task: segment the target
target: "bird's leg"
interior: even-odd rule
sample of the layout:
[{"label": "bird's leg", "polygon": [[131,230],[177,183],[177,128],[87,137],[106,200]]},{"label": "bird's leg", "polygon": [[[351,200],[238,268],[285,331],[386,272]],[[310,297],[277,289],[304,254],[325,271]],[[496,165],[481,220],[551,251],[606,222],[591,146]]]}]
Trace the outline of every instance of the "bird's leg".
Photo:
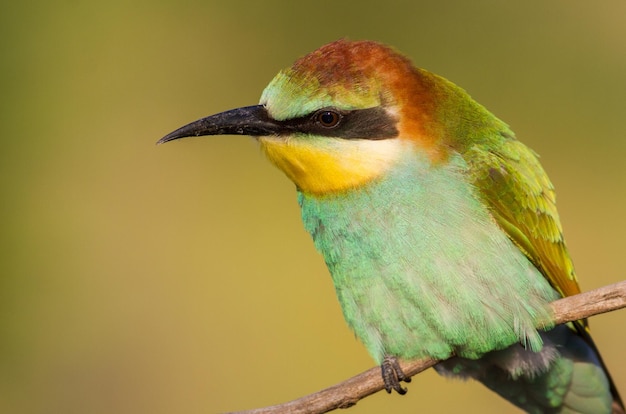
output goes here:
[{"label": "bird's leg", "polygon": [[402,370],[396,357],[392,356],[385,356],[385,357],[381,365],[382,376],[387,393],[391,393],[392,389],[395,390],[398,394],[402,395],[406,393],[407,389],[402,387],[400,384],[401,381],[410,382],[411,378],[406,376]]}]

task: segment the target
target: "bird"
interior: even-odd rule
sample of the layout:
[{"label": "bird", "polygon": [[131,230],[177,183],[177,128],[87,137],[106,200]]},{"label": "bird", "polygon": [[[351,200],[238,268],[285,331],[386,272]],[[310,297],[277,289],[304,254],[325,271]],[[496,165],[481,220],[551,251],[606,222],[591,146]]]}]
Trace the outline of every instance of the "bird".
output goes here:
[{"label": "bird", "polygon": [[565,241],[556,205],[554,188],[535,152],[517,139],[511,128],[451,81],[414,65],[405,55],[380,42],[337,39],[302,57],[276,75],[262,93],[259,104],[226,111],[194,121],[161,138],[158,144],[187,137],[215,135],[247,135],[255,138],[266,157],[294,183],[303,223],[327,266],[347,324],[380,367],[386,391],[407,392],[401,382],[409,382],[398,361],[425,358],[441,360],[434,369],[443,376],[476,380],[528,413],[625,413],[624,404],[591,337],[587,319],[557,326],[552,325],[549,302],[581,292]]}]

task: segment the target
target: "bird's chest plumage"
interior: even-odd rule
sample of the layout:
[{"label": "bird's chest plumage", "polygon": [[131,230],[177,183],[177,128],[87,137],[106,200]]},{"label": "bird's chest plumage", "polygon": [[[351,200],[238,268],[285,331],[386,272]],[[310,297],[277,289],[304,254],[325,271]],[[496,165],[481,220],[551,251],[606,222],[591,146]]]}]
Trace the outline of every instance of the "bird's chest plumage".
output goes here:
[{"label": "bird's chest plumage", "polygon": [[324,257],[331,274],[346,320],[374,357],[380,361],[386,354],[406,358],[426,357],[445,358],[452,354],[475,359],[486,352],[520,342],[532,349],[541,349],[541,340],[535,328],[537,321],[549,319],[545,304],[558,296],[545,279],[499,228],[464,177],[465,162],[457,155],[444,165],[430,166],[427,161],[402,160],[383,178],[366,186],[346,193],[316,197],[300,193],[303,220],[317,247]]}]

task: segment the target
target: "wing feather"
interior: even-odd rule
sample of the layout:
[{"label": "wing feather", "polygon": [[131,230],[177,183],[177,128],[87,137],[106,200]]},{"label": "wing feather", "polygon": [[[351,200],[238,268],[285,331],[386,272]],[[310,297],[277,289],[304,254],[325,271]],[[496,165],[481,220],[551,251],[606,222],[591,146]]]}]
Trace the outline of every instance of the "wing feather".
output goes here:
[{"label": "wing feather", "polygon": [[565,244],[556,205],[554,188],[533,151],[515,139],[512,133],[504,132],[500,134],[498,145],[493,145],[493,141],[476,143],[468,148],[464,154],[469,166],[470,177],[483,200],[489,207],[495,220],[511,239],[536,266],[562,296],[576,295],[580,290],[571,260]]}]

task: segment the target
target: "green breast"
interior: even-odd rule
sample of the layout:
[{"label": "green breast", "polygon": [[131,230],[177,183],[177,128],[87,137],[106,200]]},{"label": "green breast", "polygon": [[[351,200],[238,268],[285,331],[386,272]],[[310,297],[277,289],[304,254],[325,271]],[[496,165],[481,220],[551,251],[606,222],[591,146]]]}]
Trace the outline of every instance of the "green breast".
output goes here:
[{"label": "green breast", "polygon": [[432,166],[417,154],[408,152],[385,178],[351,192],[321,197],[299,194],[304,224],[327,263],[347,322],[379,363],[386,354],[408,359],[424,357],[446,358],[453,352],[462,357],[477,358],[486,352],[519,342],[534,350],[541,349],[541,339],[534,327],[539,320],[550,320],[546,304],[558,296],[545,279],[498,227],[465,178],[465,164],[461,156],[453,156],[448,164]]}]

